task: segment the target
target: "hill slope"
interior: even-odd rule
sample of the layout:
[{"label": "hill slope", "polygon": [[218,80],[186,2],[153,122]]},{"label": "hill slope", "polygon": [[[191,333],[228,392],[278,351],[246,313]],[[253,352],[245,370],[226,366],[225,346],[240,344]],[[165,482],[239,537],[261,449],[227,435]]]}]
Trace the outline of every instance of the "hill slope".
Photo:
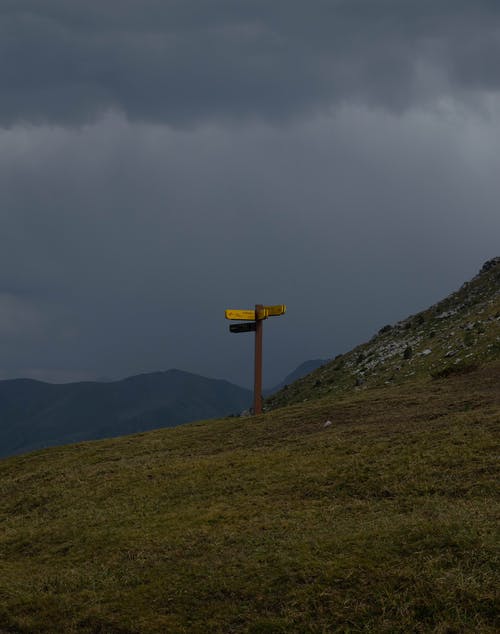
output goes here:
[{"label": "hill slope", "polygon": [[239,412],[249,406],[252,398],[250,391],[225,381],[212,379],[176,370],[171,370],[131,377],[121,381],[105,383],[87,382],[57,385],[25,379],[0,381],[0,456],[24,452],[43,447],[128,434],[160,427],[168,427],[203,418],[212,418]]},{"label": "hill slope", "polygon": [[416,377],[444,375],[468,370],[486,361],[500,358],[500,257],[487,261],[477,276],[465,284],[455,293],[430,308],[393,325],[386,325],[368,342],[358,346],[348,353],[338,357],[267,399],[266,408],[272,408],[330,395],[385,385],[403,383]]},{"label": "hill slope", "polygon": [[495,361],[464,374],[434,379],[422,376],[404,384],[337,396],[279,409],[260,417],[203,422],[129,437],[52,449],[0,461],[0,632],[63,634],[105,632],[121,634],[235,632],[388,632],[457,632],[492,633],[498,631],[496,596],[498,588],[498,424],[500,420],[500,363]]}]

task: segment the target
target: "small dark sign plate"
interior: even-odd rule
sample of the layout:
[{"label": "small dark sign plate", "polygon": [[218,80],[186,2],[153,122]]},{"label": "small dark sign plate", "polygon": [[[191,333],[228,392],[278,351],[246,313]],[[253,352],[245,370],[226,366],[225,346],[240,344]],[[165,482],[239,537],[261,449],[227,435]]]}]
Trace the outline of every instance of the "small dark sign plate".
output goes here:
[{"label": "small dark sign plate", "polygon": [[230,332],[235,333],[254,332],[256,329],[256,323],[254,322],[250,322],[246,323],[238,324],[233,324],[229,326]]}]

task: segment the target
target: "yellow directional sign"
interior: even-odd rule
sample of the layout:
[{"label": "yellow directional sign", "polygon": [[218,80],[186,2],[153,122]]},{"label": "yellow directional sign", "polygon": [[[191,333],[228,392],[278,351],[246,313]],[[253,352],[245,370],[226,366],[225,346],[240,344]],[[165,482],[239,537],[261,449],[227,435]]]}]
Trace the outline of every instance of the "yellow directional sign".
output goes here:
[{"label": "yellow directional sign", "polygon": [[280,316],[286,313],[286,306],[284,305],[276,305],[274,306],[267,306],[264,308],[268,311],[268,316]]},{"label": "yellow directional sign", "polygon": [[229,309],[225,311],[225,315],[226,319],[231,320],[246,321],[253,320],[251,321],[267,319],[270,316],[278,316],[283,315],[286,311],[286,305],[276,305],[274,306],[264,306],[255,310],[237,310]]},{"label": "yellow directional sign", "polygon": [[239,321],[255,320],[255,310],[234,310],[230,309],[225,311],[225,318],[229,320],[241,320]]}]

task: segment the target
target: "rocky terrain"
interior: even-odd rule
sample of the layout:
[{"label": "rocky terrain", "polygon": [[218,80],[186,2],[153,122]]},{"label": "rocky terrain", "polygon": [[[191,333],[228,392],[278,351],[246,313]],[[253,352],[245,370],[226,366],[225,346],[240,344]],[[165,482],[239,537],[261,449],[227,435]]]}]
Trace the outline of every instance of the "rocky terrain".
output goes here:
[{"label": "rocky terrain", "polygon": [[428,377],[438,378],[471,370],[483,363],[500,357],[500,256],[486,262],[476,276],[457,291],[428,309],[392,325],[386,325],[369,341],[336,358],[305,377],[286,387],[265,401],[268,409],[321,397],[354,389],[359,390],[404,382],[411,378]]}]

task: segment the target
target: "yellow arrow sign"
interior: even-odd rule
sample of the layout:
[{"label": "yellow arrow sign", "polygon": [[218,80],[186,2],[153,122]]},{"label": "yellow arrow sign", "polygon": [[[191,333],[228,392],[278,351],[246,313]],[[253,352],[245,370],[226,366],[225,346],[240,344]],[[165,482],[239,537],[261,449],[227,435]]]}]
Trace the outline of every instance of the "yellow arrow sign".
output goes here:
[{"label": "yellow arrow sign", "polygon": [[225,318],[229,320],[239,320],[244,321],[251,320],[255,320],[255,310],[234,310],[230,309],[225,311]]},{"label": "yellow arrow sign", "polygon": [[234,310],[230,309],[225,311],[225,315],[226,319],[231,320],[239,320],[244,321],[253,320],[251,321],[267,319],[269,312],[267,307],[257,309],[257,311],[253,310]]},{"label": "yellow arrow sign", "polygon": [[267,310],[268,316],[280,316],[286,313],[286,306],[284,305],[276,305],[274,306],[266,306],[265,309]]},{"label": "yellow arrow sign", "polygon": [[225,311],[225,315],[226,319],[244,321],[253,320],[251,321],[267,319],[270,316],[280,316],[286,313],[286,305],[277,305],[273,306],[266,306],[256,310],[237,310],[229,309]]}]

